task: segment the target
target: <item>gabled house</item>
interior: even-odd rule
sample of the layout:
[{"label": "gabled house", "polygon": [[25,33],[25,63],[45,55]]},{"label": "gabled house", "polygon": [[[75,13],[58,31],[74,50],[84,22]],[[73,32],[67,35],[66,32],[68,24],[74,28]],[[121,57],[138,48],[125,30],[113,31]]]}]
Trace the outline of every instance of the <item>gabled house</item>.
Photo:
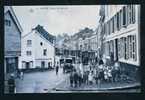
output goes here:
[{"label": "gabled house", "polygon": [[5,57],[4,61],[5,67],[4,65],[5,78],[7,79],[11,73],[15,74],[18,68],[18,64],[19,58],[21,55],[21,35],[23,31],[19,22],[14,12],[12,7],[10,6],[5,6],[4,9],[4,57]]},{"label": "gabled house", "polygon": [[52,67],[54,67],[55,53],[55,46],[54,48],[55,37],[48,33],[42,26],[38,25],[36,27],[31,30],[31,32],[27,34],[22,37],[22,51],[21,55],[22,53],[21,59],[19,65],[19,69],[29,70],[34,69],[46,69]]}]

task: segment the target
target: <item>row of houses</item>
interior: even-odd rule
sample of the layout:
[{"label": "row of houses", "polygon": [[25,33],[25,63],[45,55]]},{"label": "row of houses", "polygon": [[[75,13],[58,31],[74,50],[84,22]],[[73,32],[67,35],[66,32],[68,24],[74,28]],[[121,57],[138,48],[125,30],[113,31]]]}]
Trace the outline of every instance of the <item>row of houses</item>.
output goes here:
[{"label": "row of houses", "polygon": [[[79,32],[69,38],[63,40],[63,42],[60,47],[61,48],[57,47],[56,52],[58,53],[55,53],[59,56],[61,57],[59,58],[69,57],[71,57],[75,60],[72,60],[76,63],[78,61],[86,63],[87,62],[88,64],[88,58],[89,60],[89,61],[94,62],[95,62],[95,59],[97,55],[97,40],[96,31],[90,31],[91,30],[86,28],[82,30],[84,32]],[[85,31],[88,30],[89,30],[89,31]]]},{"label": "row of houses", "polygon": [[[120,62],[121,66],[123,66],[129,73],[134,72],[138,72],[135,70],[138,70],[140,65],[140,5],[101,5],[100,10],[99,17],[100,15],[99,24],[95,31],[91,35],[90,37],[86,37],[86,38],[81,37],[76,39],[71,38],[68,42],[65,42],[66,46],[63,48],[68,47],[68,50],[75,50],[95,52],[92,54],[97,58],[106,59],[110,58],[111,55],[115,63],[115,61],[116,61]],[[83,33],[86,34],[88,33]]]},{"label": "row of houses", "polygon": [[4,61],[5,67],[4,65],[5,80],[9,79],[11,73],[12,74],[16,75],[16,74],[19,69],[27,70],[32,69],[37,69],[35,68],[42,69],[46,69],[54,67],[55,63],[55,37],[49,33],[40,25],[38,25],[25,35],[23,35],[23,31],[21,26],[18,20],[12,7],[13,6],[5,6],[4,9],[4,31],[5,33],[4,38],[4,50],[5,52],[4,57],[5,57]]},{"label": "row of houses", "polygon": [[108,58],[112,53],[113,60],[116,61],[120,62],[121,66],[130,74],[133,75],[137,75],[136,73],[138,72],[140,64],[140,5],[102,5],[100,11],[100,22],[99,27],[98,27],[100,31],[97,33],[100,38],[99,37],[98,43],[99,41],[101,42],[99,46],[100,47],[99,52],[100,56],[103,58]]}]

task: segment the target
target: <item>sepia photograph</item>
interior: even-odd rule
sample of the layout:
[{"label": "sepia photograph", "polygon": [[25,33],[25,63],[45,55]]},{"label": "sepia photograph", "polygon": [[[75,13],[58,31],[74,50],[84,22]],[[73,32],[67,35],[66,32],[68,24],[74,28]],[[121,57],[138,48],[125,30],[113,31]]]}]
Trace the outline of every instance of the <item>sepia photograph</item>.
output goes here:
[{"label": "sepia photograph", "polygon": [[136,4],[128,4],[124,5],[63,5],[23,6],[4,6],[4,94],[31,93],[119,93],[141,93],[141,83],[140,68],[141,64],[140,51],[140,15],[141,6]]}]

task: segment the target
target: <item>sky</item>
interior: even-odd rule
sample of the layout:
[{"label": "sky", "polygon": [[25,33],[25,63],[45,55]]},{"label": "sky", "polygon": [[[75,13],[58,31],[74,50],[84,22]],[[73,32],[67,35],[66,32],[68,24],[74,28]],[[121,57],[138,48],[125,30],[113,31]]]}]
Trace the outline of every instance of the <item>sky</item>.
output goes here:
[{"label": "sky", "polygon": [[28,34],[31,30],[31,29],[35,27],[39,24],[43,26],[49,33],[56,36],[56,35],[60,34],[67,33],[70,35],[72,35],[82,29],[86,27],[93,28],[91,29],[95,30],[98,24],[99,18],[99,12],[100,6],[98,5],[90,5],[86,6],[84,5],[80,6],[81,5],[77,6],[13,6],[14,11],[23,29],[23,35]]}]

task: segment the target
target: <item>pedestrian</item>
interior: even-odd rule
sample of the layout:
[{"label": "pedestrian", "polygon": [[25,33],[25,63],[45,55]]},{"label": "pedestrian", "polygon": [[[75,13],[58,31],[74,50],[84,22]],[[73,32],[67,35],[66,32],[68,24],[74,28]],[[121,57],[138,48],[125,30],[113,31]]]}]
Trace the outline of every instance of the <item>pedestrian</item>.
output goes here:
[{"label": "pedestrian", "polygon": [[70,75],[70,86],[73,87],[74,79],[74,72],[71,72]]},{"label": "pedestrian", "polygon": [[57,63],[56,70],[56,75],[58,75],[59,67]]},{"label": "pedestrian", "polygon": [[15,85],[14,74],[11,74],[10,77],[9,81],[8,79],[9,92],[10,93],[15,93]]},{"label": "pedestrian", "polygon": [[22,70],[20,72],[20,76],[21,80],[23,80],[24,74]]},{"label": "pedestrian", "polygon": [[112,71],[111,67],[109,67],[108,72],[109,82],[112,82]]},{"label": "pedestrian", "polygon": [[90,86],[91,85],[93,84],[93,76],[91,72],[89,72],[88,78]]},{"label": "pedestrian", "polygon": [[79,71],[78,76],[78,85],[81,86],[82,82],[82,75]]},{"label": "pedestrian", "polygon": [[20,79],[21,78],[20,75],[20,70],[18,69],[17,73],[17,77]]},{"label": "pedestrian", "polygon": [[115,76],[117,82],[120,78],[120,66],[119,62],[115,62],[114,66],[116,71],[116,78]]},{"label": "pedestrian", "polygon": [[76,88],[78,85],[78,72],[77,74],[76,70],[74,70],[74,83]]}]

